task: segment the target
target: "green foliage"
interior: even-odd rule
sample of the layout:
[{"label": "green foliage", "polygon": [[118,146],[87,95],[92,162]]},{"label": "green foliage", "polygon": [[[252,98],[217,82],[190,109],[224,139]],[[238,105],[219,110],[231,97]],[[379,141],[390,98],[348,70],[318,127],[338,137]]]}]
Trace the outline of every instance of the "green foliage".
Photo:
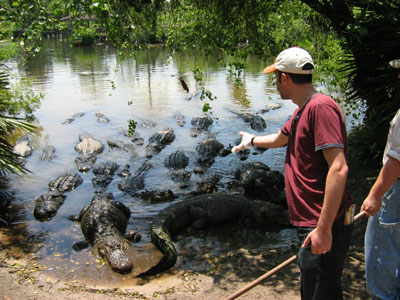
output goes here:
[{"label": "green foliage", "polygon": [[17,130],[34,131],[36,127],[20,118],[13,116],[6,116],[7,113],[13,105],[9,105],[11,101],[7,101],[10,94],[8,94],[9,76],[5,71],[1,71],[0,74],[0,176],[5,176],[9,173],[24,173],[29,171],[18,162],[19,155],[13,152],[13,148],[7,139]]},{"label": "green foliage", "polygon": [[0,21],[1,23],[5,22],[19,32],[15,37],[15,39],[24,50],[27,55],[33,55],[40,50],[41,42],[45,33],[55,29],[62,30],[64,25],[60,20],[67,12],[61,0],[52,1],[38,0],[19,0],[5,1],[1,1],[0,16]]},{"label": "green foliage", "polygon": [[94,2],[88,0],[84,1],[75,1],[73,6],[75,11],[84,10],[90,14],[96,16],[100,26],[103,27],[109,40],[122,49],[127,48],[136,48],[143,44],[154,43],[159,41],[158,30],[158,17],[157,13],[162,7],[163,1],[159,0],[149,1],[144,0],[132,1],[101,0]]},{"label": "green foliage", "polygon": [[[13,152],[13,148],[11,144],[7,141],[7,137],[11,134],[18,130],[34,131],[36,128],[35,126],[22,120],[18,118],[5,116],[2,114],[0,114],[0,176],[3,177],[10,173],[18,174],[21,173],[25,173],[29,171],[18,162],[19,155]],[[0,103],[1,106],[1,100]]]},{"label": "green foliage", "polygon": [[[200,97],[201,101],[208,101],[206,100],[212,101],[216,99],[217,99],[217,97],[213,95],[210,91],[205,89],[204,87],[203,74],[202,70],[198,67],[196,69],[192,70],[194,74],[194,77],[196,81],[196,85],[201,87],[201,92]],[[203,105],[202,110],[204,113],[208,113],[212,114],[212,108],[209,103],[210,102],[205,102]]]},{"label": "green foliage", "polygon": [[132,119],[128,120],[128,135],[132,137],[135,132],[137,124],[137,122]]},{"label": "green foliage", "polygon": [[3,41],[4,42],[0,43],[0,61],[9,59],[13,57],[15,57],[19,54],[19,50],[20,48],[14,43]]},{"label": "green foliage", "polygon": [[43,95],[41,94],[35,94],[31,88],[29,81],[16,80],[14,84],[9,85],[9,79],[11,76],[8,72],[4,70],[0,70],[0,114],[10,116],[14,116],[24,115],[25,118],[31,118],[34,111],[35,110],[40,107],[40,102]]},{"label": "green foliage", "polygon": [[309,5],[328,19],[329,23],[342,38],[341,45],[346,53],[341,60],[341,66],[339,70],[343,77],[347,79],[348,83],[346,105],[352,109],[362,106],[365,107],[362,127],[355,131],[360,138],[357,150],[363,153],[366,161],[380,157],[384,148],[390,121],[400,106],[400,82],[397,77],[398,72],[388,66],[390,60],[399,58],[400,40],[400,2],[396,0],[382,1],[366,1],[362,0],[350,1],[336,1],[333,5],[331,1],[303,0]]},{"label": "green foliage", "polygon": [[75,28],[74,27],[72,35],[71,34],[70,39],[74,45],[91,45],[95,43],[96,41],[96,29],[93,27],[79,26]]},{"label": "green foliage", "polygon": [[[5,40],[10,38],[13,36],[13,32],[15,29],[15,28],[12,22],[7,21],[3,20],[0,27],[0,39]],[[0,10],[1,11],[1,7]],[[1,12],[0,13],[1,16]]]},{"label": "green foliage", "polygon": [[221,56],[224,52],[233,55],[239,51],[238,45],[247,45],[245,50],[260,54],[264,53],[265,45],[270,39],[269,31],[265,25],[265,20],[269,12],[273,11],[275,6],[274,1],[218,1],[196,0],[185,0],[183,1],[174,1],[161,16],[162,27],[166,29],[166,45],[171,49],[183,50],[190,49],[199,49],[208,55]]},{"label": "green foliage", "polygon": [[204,103],[202,108],[202,112],[206,113],[210,113],[212,114],[211,108],[212,110],[212,108],[208,102],[207,102],[205,103]]}]

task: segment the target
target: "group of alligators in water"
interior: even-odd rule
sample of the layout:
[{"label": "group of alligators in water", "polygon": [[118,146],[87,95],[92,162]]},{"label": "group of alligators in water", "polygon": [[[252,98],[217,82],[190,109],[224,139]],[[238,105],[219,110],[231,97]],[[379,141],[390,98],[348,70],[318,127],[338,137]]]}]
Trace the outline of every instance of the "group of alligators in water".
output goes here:
[{"label": "group of alligators in water", "polygon": [[[151,231],[152,242],[164,255],[160,262],[138,276],[152,275],[165,271],[174,265],[177,259],[177,252],[173,239],[180,232],[189,227],[196,230],[204,229],[210,225],[217,225],[232,222],[272,229],[288,227],[288,214],[282,194],[283,188],[283,175],[276,171],[272,171],[262,163],[246,163],[235,174],[238,183],[242,188],[242,193],[214,193],[212,180],[207,188],[181,197],[181,201],[172,204],[163,210],[152,220]],[[112,162],[103,163],[93,169],[97,154],[105,148],[89,135],[81,135],[79,144],[74,148],[81,154],[75,161],[79,170],[86,173],[91,168],[96,176],[92,181],[96,189],[90,204],[83,208],[77,216],[70,217],[70,220],[79,222],[85,239],[72,245],[76,251],[91,245],[106,260],[114,271],[123,274],[129,273],[134,269],[128,253],[132,243],[140,240],[140,233],[133,231],[126,231],[131,212],[123,203],[116,201],[111,193],[106,193],[105,190],[119,166]],[[38,220],[47,220],[54,216],[66,197],[64,193],[77,187],[82,183],[82,179],[78,174],[66,173],[49,183],[49,191],[37,198],[34,214]],[[134,174],[130,174],[128,169],[123,169],[119,174],[124,178],[118,186],[120,190],[130,195],[158,198],[169,201],[179,197],[170,191],[157,191],[153,193],[144,190],[143,174],[153,165],[147,161]],[[214,139],[207,139],[199,144],[196,149],[199,154],[197,161],[200,165],[210,166],[217,155],[224,156],[230,154],[230,149],[224,149],[223,145]],[[184,169],[188,164],[188,160],[183,151],[177,151],[167,156],[164,162],[165,167],[172,169],[172,175],[185,182],[191,176]],[[158,153],[175,138],[173,131],[169,129],[154,134],[146,147],[146,157],[150,158]],[[203,117],[192,121],[192,125],[209,127],[213,119]],[[246,123],[250,116],[246,115]]]}]

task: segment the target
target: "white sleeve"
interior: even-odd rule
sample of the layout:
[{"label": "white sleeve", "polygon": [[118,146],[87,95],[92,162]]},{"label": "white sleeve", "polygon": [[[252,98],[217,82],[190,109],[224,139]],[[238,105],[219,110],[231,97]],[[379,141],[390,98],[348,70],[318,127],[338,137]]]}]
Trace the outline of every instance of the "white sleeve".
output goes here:
[{"label": "white sleeve", "polygon": [[387,155],[399,161],[400,161],[400,111],[399,109],[397,113],[391,122],[391,125],[388,140],[386,155]]}]

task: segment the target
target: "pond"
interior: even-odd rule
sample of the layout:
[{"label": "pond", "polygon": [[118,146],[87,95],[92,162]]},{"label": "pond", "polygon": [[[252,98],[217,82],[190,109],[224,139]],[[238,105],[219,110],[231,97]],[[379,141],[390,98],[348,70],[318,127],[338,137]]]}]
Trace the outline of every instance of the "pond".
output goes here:
[{"label": "pond", "polygon": [[[91,201],[94,194],[93,172],[82,173],[78,171],[74,161],[78,154],[74,148],[79,142],[79,134],[88,133],[105,145],[104,151],[97,156],[96,164],[107,161],[117,162],[121,168],[127,163],[132,171],[136,169],[146,160],[145,147],[150,136],[160,130],[172,128],[176,136],[174,141],[150,159],[155,166],[145,174],[145,187],[149,190],[160,188],[182,193],[179,184],[171,180],[163,163],[166,156],[174,151],[181,150],[190,155],[195,153],[196,146],[207,137],[213,136],[226,147],[235,143],[239,131],[246,131],[258,134],[276,133],[297,107],[292,102],[281,100],[273,83],[273,77],[261,73],[267,62],[253,57],[249,58],[247,67],[242,77],[244,85],[240,88],[235,86],[234,78],[212,58],[206,60],[193,53],[169,55],[163,47],[150,47],[139,52],[136,57],[118,58],[116,51],[108,45],[98,45],[91,47],[72,47],[67,43],[57,40],[47,40],[42,52],[37,55],[29,65],[18,70],[19,74],[26,76],[32,81],[34,92],[45,94],[41,106],[35,113],[40,132],[30,137],[34,151],[26,160],[26,166],[32,173],[10,179],[9,188],[15,195],[14,206],[18,208],[19,218],[15,219],[11,226],[23,226],[25,240],[39,245],[30,255],[51,276],[66,280],[86,280],[119,287],[129,277],[116,274],[88,249],[77,252],[72,249],[72,245],[83,238],[79,224],[71,222],[68,217],[76,214]],[[181,237],[176,247],[187,252],[203,251],[216,256],[221,249],[246,247],[250,248],[262,245],[266,249],[284,247],[292,244],[295,235],[289,229],[277,233],[261,232],[228,234],[222,229],[217,228],[206,235]],[[118,189],[121,178],[115,175],[107,189],[115,198],[129,207],[132,213],[127,229],[134,229],[142,234],[142,241],[132,244],[136,265],[155,264],[161,256],[151,243],[149,228],[151,219],[172,202],[153,204],[140,198],[128,196]],[[43,222],[35,220],[33,213],[36,198],[48,191],[48,183],[66,171],[79,173],[84,182],[75,190],[65,193],[67,197],[55,216],[51,220]],[[202,109],[204,102],[200,99],[192,72],[197,66],[203,70],[204,87],[217,98],[210,102],[213,123],[208,129],[196,135],[191,134],[191,119],[203,115]],[[224,191],[226,183],[233,179],[234,172],[243,162],[236,153],[223,157],[217,157],[213,165],[203,174],[193,174],[190,180],[193,184],[211,172],[220,174],[219,190]],[[274,170],[283,171],[285,149],[271,149],[257,155],[251,154],[246,161],[261,161]],[[117,140],[127,144],[132,142],[124,133],[128,128],[129,119],[137,122],[136,131],[145,141],[143,146],[135,146],[131,152],[108,147],[107,140]],[[263,132],[253,130],[237,113],[260,113],[268,125]],[[39,160],[43,148],[52,144],[56,150],[56,158],[50,161]],[[188,259],[180,255],[176,267],[183,269],[192,269],[198,267]],[[174,117],[177,112],[183,116],[186,124],[180,127]],[[101,113],[110,120],[106,123],[97,122],[96,113]],[[189,94],[184,90],[179,80],[181,75],[189,87]],[[196,166],[195,160],[191,158],[186,169],[192,171]],[[268,104],[280,104],[280,109],[266,111]],[[64,122],[77,113],[85,113],[71,122]],[[249,105],[242,101],[243,95],[250,101]]]}]

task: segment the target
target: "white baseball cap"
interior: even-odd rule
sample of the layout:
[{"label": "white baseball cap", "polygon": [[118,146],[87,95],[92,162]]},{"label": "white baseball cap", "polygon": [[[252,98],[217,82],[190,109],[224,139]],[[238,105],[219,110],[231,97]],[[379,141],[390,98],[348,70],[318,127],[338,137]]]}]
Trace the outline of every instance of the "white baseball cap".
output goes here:
[{"label": "white baseball cap", "polygon": [[[312,58],[309,53],[305,50],[301,48],[297,47],[293,47],[285,50],[280,53],[275,60],[274,64],[271,65],[265,68],[263,71],[265,74],[271,73],[277,70],[284,72],[298,74],[312,74],[314,70],[314,64]],[[310,64],[312,68],[308,65],[308,67],[303,69],[306,64]]]},{"label": "white baseball cap", "polygon": [[400,68],[400,59],[397,59],[390,61],[389,64],[392,68]]}]

